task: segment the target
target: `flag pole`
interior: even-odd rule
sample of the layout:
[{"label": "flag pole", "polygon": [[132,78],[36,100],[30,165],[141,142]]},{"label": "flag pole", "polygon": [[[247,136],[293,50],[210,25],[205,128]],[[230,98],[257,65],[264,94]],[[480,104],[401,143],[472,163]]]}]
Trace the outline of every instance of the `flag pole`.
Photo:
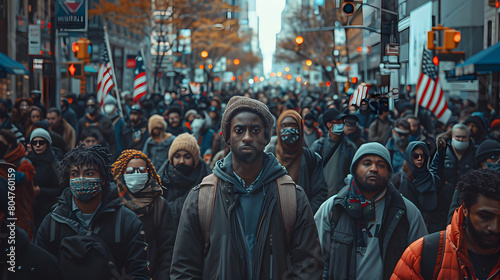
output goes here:
[{"label": "flag pole", "polygon": [[113,61],[112,55],[110,52],[110,47],[109,40],[107,32],[107,27],[105,24],[103,28],[104,30],[104,34],[106,46],[108,54],[108,58],[110,62],[111,68],[113,74],[112,76],[114,84],[114,90],[116,94],[117,97],[120,116],[123,120],[124,119],[121,101],[121,98],[120,93],[118,89],[118,84],[116,79]]},{"label": "flag pole", "polygon": [[[147,69],[148,70],[146,66],[146,60],[144,51],[143,46],[144,45],[141,45],[140,50],[141,55],[143,60],[144,65],[146,77],[146,88],[148,88],[147,71],[148,73]],[[148,91],[146,94],[147,97],[148,93]]]}]

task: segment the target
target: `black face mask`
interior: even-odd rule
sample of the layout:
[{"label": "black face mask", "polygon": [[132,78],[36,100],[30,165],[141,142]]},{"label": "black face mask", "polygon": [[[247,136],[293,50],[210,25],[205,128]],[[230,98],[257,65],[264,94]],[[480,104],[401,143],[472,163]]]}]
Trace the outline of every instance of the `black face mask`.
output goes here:
[{"label": "black face mask", "polygon": [[309,128],[313,128],[314,126],[314,120],[305,120],[304,123],[305,126]]},{"label": "black face mask", "polygon": [[87,108],[86,111],[89,115],[93,116],[97,113],[97,109],[94,107],[90,108]]},{"label": "black face mask", "polygon": [[194,166],[190,166],[183,164],[179,164],[175,166],[175,169],[179,172],[185,176],[187,176],[194,170]]}]

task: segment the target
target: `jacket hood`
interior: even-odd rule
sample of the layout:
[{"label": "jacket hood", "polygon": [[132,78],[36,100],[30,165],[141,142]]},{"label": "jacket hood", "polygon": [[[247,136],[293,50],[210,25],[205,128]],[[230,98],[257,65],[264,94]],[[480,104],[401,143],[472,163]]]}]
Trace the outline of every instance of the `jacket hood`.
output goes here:
[{"label": "jacket hood", "polygon": [[[286,169],[281,165],[273,154],[269,153],[263,153],[263,165],[261,174],[252,191],[253,192],[259,190],[265,185],[288,173],[287,172]],[[235,176],[233,172],[232,157],[232,152],[230,152],[225,158],[218,161],[213,171],[215,175],[225,181],[227,181],[236,186],[236,190],[239,192],[247,193],[239,181]]]},{"label": "jacket hood", "polygon": [[[407,165],[412,173],[413,174],[417,177],[420,175],[428,173],[427,166],[429,159],[429,152],[427,147],[425,143],[420,141],[414,141],[409,143],[406,149],[404,154]],[[412,155],[413,151],[418,148],[422,149],[423,152],[425,156],[424,163],[422,167],[421,168],[417,168],[413,161]]]}]

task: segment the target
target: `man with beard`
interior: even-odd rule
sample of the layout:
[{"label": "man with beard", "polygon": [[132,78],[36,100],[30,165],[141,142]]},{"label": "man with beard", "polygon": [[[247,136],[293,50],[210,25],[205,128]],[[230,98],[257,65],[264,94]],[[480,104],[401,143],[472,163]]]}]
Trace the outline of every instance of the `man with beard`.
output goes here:
[{"label": "man with beard", "polygon": [[[499,279],[500,267],[500,170],[480,169],[471,171],[464,175],[458,185],[461,194],[462,206],[455,210],[451,224],[443,231],[435,233],[418,240],[409,246],[398,263],[391,279],[423,279],[426,274],[435,279]],[[426,254],[433,250],[437,253],[433,255]]]},{"label": "man with beard", "polygon": [[92,96],[86,102],[86,106],[85,114],[79,121],[79,128],[78,139],[81,139],[81,132],[85,129],[95,129],[100,131],[104,137],[105,143],[110,150],[112,156],[112,160],[116,159],[118,155],[117,152],[117,144],[115,132],[114,127],[110,119],[102,114],[98,113],[98,105],[96,101]]},{"label": "man with beard", "polygon": [[206,177],[199,186],[192,189],[184,202],[175,244],[171,272],[171,279],[298,279],[321,279],[323,264],[316,230],[311,209],[304,192],[286,175],[286,171],[272,154],[263,153],[265,146],[269,143],[274,120],[266,105],[261,102],[245,97],[235,96],[229,100],[222,119],[222,132],[224,140],[231,148],[231,152],[223,159],[219,161],[214,169],[214,174]]},{"label": "man with beard", "polygon": [[76,143],[76,137],[75,132],[72,126],[63,118],[60,110],[54,107],[49,108],[47,115],[47,120],[50,127],[50,131],[57,133],[62,136],[65,142],[71,150],[74,148]]},{"label": "man with beard", "polygon": [[168,126],[166,132],[171,134],[175,136],[179,135],[183,133],[189,132],[189,130],[183,125],[182,118],[183,114],[182,113],[182,109],[177,106],[173,106],[168,109],[167,115],[166,113],[168,124]]},{"label": "man with beard", "polygon": [[387,142],[386,146],[390,153],[391,157],[392,165],[395,173],[399,172],[401,169],[405,160],[404,154],[409,142],[410,126],[409,122],[406,119],[400,118],[396,120],[396,121],[392,130],[392,136]]},{"label": "man with beard", "polygon": [[149,137],[147,126],[147,120],[143,117],[143,113],[142,108],[138,105],[133,105],[130,111],[129,122],[125,126],[123,130],[123,135],[124,149],[131,149],[142,150],[145,142]]},{"label": "man with beard", "polygon": [[346,186],[336,195],[328,199],[320,208],[315,216],[316,224],[318,229],[324,260],[325,270],[322,279],[388,279],[402,254],[408,245],[428,233],[419,210],[396,190],[390,181],[393,173],[389,151],[379,143],[367,143],[360,146],[353,159],[351,166],[351,174],[346,181]]}]

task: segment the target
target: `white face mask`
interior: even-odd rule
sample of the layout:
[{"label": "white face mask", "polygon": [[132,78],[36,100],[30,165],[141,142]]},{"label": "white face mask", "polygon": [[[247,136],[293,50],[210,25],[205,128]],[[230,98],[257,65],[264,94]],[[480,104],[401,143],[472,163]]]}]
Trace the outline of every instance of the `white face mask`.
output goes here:
[{"label": "white face mask", "polygon": [[104,113],[107,115],[108,115],[112,114],[114,109],[115,109],[115,105],[111,104],[107,104],[103,106]]},{"label": "white face mask", "polygon": [[148,173],[135,173],[131,174],[124,174],[124,180],[126,185],[130,191],[132,193],[136,193],[144,189],[145,185],[148,181],[149,175]]},{"label": "white face mask", "polygon": [[469,145],[469,141],[463,142],[457,140],[452,138],[452,145],[456,150],[461,151],[466,149]]}]

